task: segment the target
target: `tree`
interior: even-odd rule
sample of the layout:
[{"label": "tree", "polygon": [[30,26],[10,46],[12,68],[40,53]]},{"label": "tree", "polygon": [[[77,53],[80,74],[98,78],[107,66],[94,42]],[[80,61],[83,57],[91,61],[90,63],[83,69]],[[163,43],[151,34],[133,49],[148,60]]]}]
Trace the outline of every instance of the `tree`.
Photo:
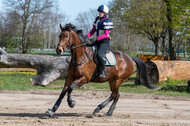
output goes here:
[{"label": "tree", "polygon": [[1,12],[0,14],[0,20],[1,18],[0,23],[0,44],[1,42],[0,46],[2,47],[6,46],[4,44],[4,42],[2,42],[2,38],[3,30],[3,16]]},{"label": "tree", "polygon": [[119,17],[118,22],[123,22],[123,26],[130,29],[135,29],[132,31],[134,31],[139,34],[145,35],[150,40],[154,43],[155,47],[155,55],[158,55],[159,53],[159,44],[161,36],[163,36],[165,32],[165,26],[166,18],[163,16],[165,16],[161,11],[165,9],[162,1],[160,0],[127,0],[129,1],[123,0],[114,0],[112,10],[114,14],[111,15],[117,15],[118,19]]},{"label": "tree", "polygon": [[[33,45],[34,44],[30,43],[32,38],[31,39],[31,35],[37,32],[39,32],[34,30],[35,27],[39,27],[40,26],[35,24],[37,24],[36,21],[39,21],[39,17],[40,18],[46,13],[51,12],[51,11],[54,6],[54,1],[52,0],[4,0],[4,4],[6,4],[9,12],[12,12],[18,15],[19,18],[20,16],[19,22],[20,20],[19,28],[20,28],[21,46],[22,53],[27,53],[27,52],[31,45]],[[37,38],[36,34],[34,35],[35,37],[33,38]]]},{"label": "tree", "polygon": [[175,60],[176,58],[176,54],[174,44],[174,32],[177,28],[178,30],[182,28],[182,29],[186,29],[187,28],[182,26],[187,26],[187,24],[190,24],[190,9],[189,0],[162,0],[165,2],[167,9],[166,15],[167,19],[168,30],[169,36],[169,42],[170,56],[171,60]]},{"label": "tree", "polygon": [[109,15],[112,21],[113,21],[114,27],[111,32],[111,45],[112,49],[117,50],[119,50],[128,53],[132,52],[135,48],[135,43],[136,45],[135,38],[136,38],[134,32],[135,31],[131,29],[127,26],[127,22],[125,18],[123,18],[123,10],[127,9],[128,7],[128,1],[124,0],[116,0],[111,2],[110,2],[108,6],[109,6],[110,10]]},{"label": "tree", "polygon": [[76,18],[75,23],[77,27],[82,29],[83,30],[85,34],[89,33],[92,28],[92,26],[96,17],[98,16],[97,9],[92,9],[90,10],[85,12],[79,13],[77,17]]},{"label": "tree", "polygon": [[65,23],[66,20],[67,22],[67,19],[64,13],[63,14],[59,13],[56,12],[60,9],[56,8],[55,9],[53,12],[48,12],[43,14],[40,19],[38,24],[40,27],[40,31],[42,39],[42,44],[43,42],[42,48],[45,49],[56,48],[57,44],[58,40],[59,42],[59,37],[58,37],[60,33],[60,24]]},{"label": "tree", "polygon": [[[12,12],[14,11],[9,11],[8,13],[4,14],[3,13],[0,19],[1,19],[1,30],[0,35],[1,33],[1,40],[0,38],[1,43],[0,45],[1,47],[5,47],[9,46],[11,48],[15,48],[17,44],[17,42],[16,44],[18,38],[20,33],[18,29],[19,28],[20,20],[19,21],[20,16],[16,13]],[[14,41],[15,39],[16,41]]]}]

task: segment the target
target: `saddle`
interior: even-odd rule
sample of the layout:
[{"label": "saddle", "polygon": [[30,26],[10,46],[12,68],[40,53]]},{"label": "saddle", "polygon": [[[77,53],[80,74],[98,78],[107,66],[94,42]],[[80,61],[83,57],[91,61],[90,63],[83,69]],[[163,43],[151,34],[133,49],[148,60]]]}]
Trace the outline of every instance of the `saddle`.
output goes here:
[{"label": "saddle", "polygon": [[[105,65],[108,66],[115,65],[116,63],[116,59],[113,53],[109,50],[106,52],[106,56],[104,60],[105,60]],[[94,51],[95,49],[95,52],[93,56],[93,58],[95,62],[97,65],[98,67],[97,53],[97,49],[94,45],[93,47],[92,47]]]}]

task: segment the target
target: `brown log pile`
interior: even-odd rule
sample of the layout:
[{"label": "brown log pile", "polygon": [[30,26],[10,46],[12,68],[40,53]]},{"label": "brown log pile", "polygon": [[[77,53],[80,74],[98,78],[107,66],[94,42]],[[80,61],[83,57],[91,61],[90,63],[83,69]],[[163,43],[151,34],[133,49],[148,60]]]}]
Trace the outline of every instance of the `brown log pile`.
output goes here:
[{"label": "brown log pile", "polygon": [[[153,61],[157,60],[160,61],[169,61],[170,59],[170,57],[168,56],[162,56],[148,55],[138,55],[137,57],[141,59],[142,60],[144,61],[142,62]],[[176,60],[180,60],[180,57],[176,57]]]},{"label": "brown log pile", "polygon": [[190,67],[190,61],[148,61],[147,63],[146,61],[148,75],[150,82],[153,83],[161,82],[166,81],[169,77],[172,80],[190,80],[190,71],[189,73]]}]

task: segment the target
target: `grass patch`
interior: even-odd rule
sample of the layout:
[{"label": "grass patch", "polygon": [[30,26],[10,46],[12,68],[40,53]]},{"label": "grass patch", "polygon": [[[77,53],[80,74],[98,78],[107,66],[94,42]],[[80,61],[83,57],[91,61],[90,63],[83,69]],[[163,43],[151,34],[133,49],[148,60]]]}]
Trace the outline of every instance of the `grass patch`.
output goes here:
[{"label": "grass patch", "polygon": [[188,86],[187,85],[187,80],[172,80],[169,78],[164,82],[158,84],[162,87],[163,87],[162,90],[165,91],[179,92],[190,93],[190,91],[188,90],[190,90]]},{"label": "grass patch", "polygon": [[167,80],[163,82],[162,82],[158,84],[162,86],[170,84],[171,85],[187,85],[187,80],[172,80],[169,78],[167,78]]},{"label": "grass patch", "polygon": [[30,78],[34,77],[37,74],[34,72],[0,72],[0,90],[12,90],[14,91],[19,90],[24,91],[32,89],[47,89],[54,90],[63,88],[64,84],[64,79],[61,79],[57,80],[50,85],[46,87],[38,86],[33,86],[31,83]]},{"label": "grass patch", "polygon": [[[46,87],[37,86],[33,86],[30,81],[30,78],[34,77],[36,74],[37,73],[27,72],[0,72],[0,90],[10,90],[16,91],[20,90],[22,91],[31,90],[29,89],[37,90],[41,89],[41,90],[45,89],[54,90],[59,90],[63,89],[64,85],[64,79],[58,79],[50,84]],[[168,84],[172,84],[174,85],[176,84],[187,85],[187,81],[186,80],[180,81],[175,80],[175,81],[168,79],[168,80],[162,83],[156,84],[165,88],[161,89],[163,90],[155,91],[153,91],[146,88],[145,86],[141,85],[136,85],[135,86],[134,81],[127,81],[120,86],[119,91],[121,92],[145,94],[165,95],[172,96],[177,96],[190,97],[190,93],[187,93],[185,89],[180,92],[175,90],[176,89],[168,88],[168,89],[164,87],[165,86]],[[84,85],[83,88],[75,89],[78,90],[83,90],[81,91],[88,90],[97,90],[106,91],[110,92],[109,84],[108,82],[102,83],[92,83],[91,81],[91,83]]]},{"label": "grass patch", "polygon": [[[182,92],[174,90],[169,90],[164,88],[160,90],[156,91],[149,90],[149,89],[142,85],[136,85],[135,86],[134,81],[127,81],[121,85],[119,89],[120,92],[132,93],[145,94],[150,94],[161,95],[176,96],[189,97],[190,95],[190,93],[188,93],[185,91]],[[107,83],[90,83],[85,85],[85,89],[89,89],[93,90],[93,89],[106,91],[110,91],[109,87],[109,83],[105,82]],[[157,86],[159,85],[158,83]]]}]

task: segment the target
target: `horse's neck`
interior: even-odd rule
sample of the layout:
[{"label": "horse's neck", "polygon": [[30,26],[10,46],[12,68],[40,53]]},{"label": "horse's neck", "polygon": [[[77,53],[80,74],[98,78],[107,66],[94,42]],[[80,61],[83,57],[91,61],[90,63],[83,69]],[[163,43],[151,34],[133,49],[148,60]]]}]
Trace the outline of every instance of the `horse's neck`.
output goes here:
[{"label": "horse's neck", "polygon": [[[85,52],[84,46],[80,46],[82,47],[78,47],[76,48],[71,50],[71,52],[72,56],[71,54],[72,59],[74,59],[76,63],[78,63],[82,60],[80,59],[83,59]],[[73,40],[73,47],[79,46],[80,45],[84,43],[82,41],[76,33],[73,33],[73,37],[71,38],[73,38],[72,42]]]}]

